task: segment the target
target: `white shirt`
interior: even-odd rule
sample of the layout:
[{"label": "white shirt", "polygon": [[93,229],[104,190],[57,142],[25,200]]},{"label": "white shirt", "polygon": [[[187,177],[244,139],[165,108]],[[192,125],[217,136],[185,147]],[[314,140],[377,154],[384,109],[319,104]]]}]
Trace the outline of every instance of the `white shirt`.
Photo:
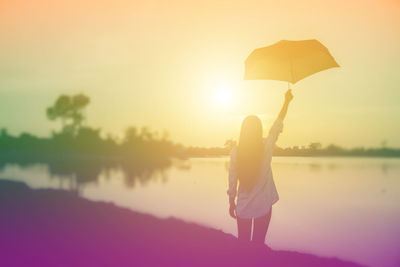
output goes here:
[{"label": "white shirt", "polygon": [[252,188],[249,192],[243,191],[239,183],[239,188],[237,193],[237,183],[238,179],[237,172],[237,147],[234,147],[231,151],[230,156],[229,179],[229,186],[227,193],[229,196],[235,198],[237,194],[237,200],[236,213],[239,218],[256,218],[264,215],[268,213],[272,205],[280,199],[275,185],[271,168],[272,151],[275,146],[277,139],[283,128],[283,119],[277,118],[271,128],[267,138],[263,138],[264,150],[261,168],[259,177]]}]

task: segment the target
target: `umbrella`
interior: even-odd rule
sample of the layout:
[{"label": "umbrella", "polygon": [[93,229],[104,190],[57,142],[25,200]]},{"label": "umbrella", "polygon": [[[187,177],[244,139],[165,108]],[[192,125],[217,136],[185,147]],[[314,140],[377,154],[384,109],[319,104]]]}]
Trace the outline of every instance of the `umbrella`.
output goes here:
[{"label": "umbrella", "polygon": [[275,80],[286,81],[293,84],[306,77],[323,70],[339,66],[326,47],[317,40],[313,39],[314,40],[306,40],[296,41],[282,40],[272,45],[266,47],[255,49],[248,57],[245,62],[245,80]]}]

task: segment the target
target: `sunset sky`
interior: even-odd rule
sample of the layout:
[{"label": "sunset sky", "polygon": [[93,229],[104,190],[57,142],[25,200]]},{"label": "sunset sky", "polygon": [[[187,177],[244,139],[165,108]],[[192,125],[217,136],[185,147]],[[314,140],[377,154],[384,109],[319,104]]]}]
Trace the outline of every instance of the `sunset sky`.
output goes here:
[{"label": "sunset sky", "polygon": [[24,131],[47,137],[51,131],[60,129],[60,123],[47,121],[44,110],[61,94],[85,93],[92,99],[87,111],[87,124],[120,136],[128,125],[148,126],[155,131],[167,130],[172,140],[186,145],[221,146],[229,138],[237,139],[241,121],[247,114],[258,114],[263,121],[265,133],[280,110],[287,83],[275,81],[243,81],[244,61],[253,49],[271,44],[283,39],[292,40],[317,39],[326,45],[341,67],[318,73],[293,85],[294,100],[289,110],[282,135],[278,142],[279,146],[306,145],[316,141],[326,145],[333,143],[346,147],[365,146],[380,146],[385,139],[388,146],[400,147],[400,2],[396,0],[346,1],[256,1],[252,0],[230,1],[130,1],[126,0],[100,1],[0,0],[0,126],[8,129],[11,134],[19,134]]}]

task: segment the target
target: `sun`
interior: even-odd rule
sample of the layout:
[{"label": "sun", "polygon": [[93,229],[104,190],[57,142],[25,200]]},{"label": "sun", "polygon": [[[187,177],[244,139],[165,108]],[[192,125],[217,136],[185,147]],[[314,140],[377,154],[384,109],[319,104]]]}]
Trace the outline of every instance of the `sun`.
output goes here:
[{"label": "sun", "polygon": [[233,87],[228,85],[229,84],[222,83],[217,86],[214,87],[213,91],[213,95],[214,105],[219,108],[227,108],[232,107],[234,103],[234,99],[233,94],[234,92]]}]

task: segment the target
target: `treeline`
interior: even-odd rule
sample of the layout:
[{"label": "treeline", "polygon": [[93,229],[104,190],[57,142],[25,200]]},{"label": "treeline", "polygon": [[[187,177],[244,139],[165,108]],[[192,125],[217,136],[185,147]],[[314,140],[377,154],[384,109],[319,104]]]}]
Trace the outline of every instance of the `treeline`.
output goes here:
[{"label": "treeline", "polygon": [[[236,143],[229,139],[224,146],[218,147],[201,147],[195,146],[185,147],[180,144],[176,144],[169,140],[166,132],[163,136],[159,137],[157,133],[150,131],[146,126],[139,129],[135,127],[131,127],[126,130],[123,138],[119,140],[110,136],[103,138],[101,135],[101,130],[83,126],[77,129],[73,134],[69,131],[54,132],[50,138],[43,138],[37,137],[28,133],[23,133],[18,136],[9,135],[6,129],[0,129],[0,160],[22,158],[26,160],[30,158],[34,159],[51,160],[56,158],[63,159],[73,158],[112,159],[116,160],[125,159],[135,160],[135,162],[152,163],[163,161],[171,157],[181,158],[196,157],[215,157],[228,156],[232,148]],[[273,152],[273,156],[302,156],[309,157],[332,156],[365,157],[400,157],[400,149],[384,147],[378,148],[358,148],[348,149],[332,144],[325,147],[318,143],[312,143],[308,146],[283,148],[276,146]]]},{"label": "treeline", "polygon": [[55,132],[48,138],[43,138],[37,137],[28,133],[23,133],[18,136],[9,135],[6,129],[0,129],[0,157],[11,159],[15,158],[34,159],[52,159],[56,158],[67,159],[75,157],[105,159],[115,159],[128,158],[136,161],[147,162],[156,162],[171,157],[184,157],[183,148],[180,144],[175,144],[164,136],[160,137],[143,126],[139,131],[136,127],[131,127],[126,130],[125,135],[120,142],[110,136],[105,138],[101,136],[100,129],[95,129],[88,127],[81,127],[73,134],[67,131]]},{"label": "treeline", "polygon": [[[333,144],[324,147],[319,143],[312,143],[308,146],[301,146],[303,147],[296,146],[285,148],[283,148],[276,146],[273,151],[273,156],[291,156],[314,157],[332,156],[355,157],[400,157],[400,149],[383,147],[379,148],[360,148],[346,149]],[[223,147],[212,147],[208,148],[200,147],[189,147],[185,150],[188,157],[214,157],[229,156],[231,150],[236,144],[236,142],[232,140],[228,140]]]},{"label": "treeline", "polygon": [[385,147],[377,148],[362,148],[364,147],[348,149],[332,144],[325,147],[320,146],[318,147],[313,146],[314,142],[307,147],[298,147],[296,146],[288,148],[284,148],[276,147],[273,152],[273,155],[278,156],[294,156],[315,157],[330,156],[353,157],[400,157],[400,149],[390,148]]},{"label": "treeline", "polygon": [[[143,166],[165,165],[171,157],[181,158],[196,157],[211,157],[228,156],[231,150],[237,143],[233,140],[227,140],[222,147],[185,147],[169,140],[166,132],[161,136],[145,127],[140,128],[130,127],[126,130],[122,139],[118,140],[112,136],[102,137],[100,129],[95,129],[86,125],[84,112],[90,101],[89,97],[82,94],[71,96],[62,94],[46,111],[47,118],[52,121],[61,121],[61,131],[54,132],[47,138],[37,137],[28,133],[23,133],[18,136],[11,136],[6,129],[0,129],[0,165],[10,161],[18,163],[25,162],[64,160],[78,161],[82,159],[105,161],[124,161]],[[319,143],[312,143],[306,147],[275,148],[273,152],[274,156],[349,156],[372,157],[400,157],[400,149],[382,147],[378,148],[361,148],[347,149],[334,145],[324,147]]]},{"label": "treeline", "polygon": [[18,162],[68,160],[76,161],[82,159],[109,161],[116,161],[127,160],[132,163],[143,165],[152,165],[163,164],[171,157],[184,157],[184,149],[182,145],[176,144],[169,140],[166,132],[160,137],[156,132],[152,132],[146,126],[139,129],[135,127],[130,127],[126,130],[123,138],[119,140],[110,136],[104,138],[101,134],[101,130],[84,125],[85,119],[84,112],[91,100],[85,94],[72,95],[61,95],[51,106],[46,109],[46,115],[49,120],[54,121],[60,121],[62,126],[60,130],[52,133],[51,136],[46,138],[38,137],[28,133],[23,133],[18,136],[13,136],[8,133],[6,129],[0,129],[0,162]]}]

